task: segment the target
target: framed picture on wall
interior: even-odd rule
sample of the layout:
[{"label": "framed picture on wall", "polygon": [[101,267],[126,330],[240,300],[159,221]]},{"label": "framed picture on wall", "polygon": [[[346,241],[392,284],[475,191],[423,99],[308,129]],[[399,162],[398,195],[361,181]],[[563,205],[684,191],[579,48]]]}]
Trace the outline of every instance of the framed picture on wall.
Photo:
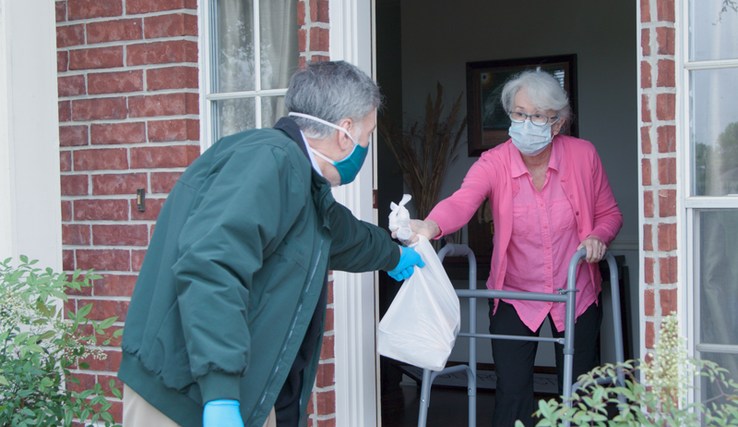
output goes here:
[{"label": "framed picture on wall", "polygon": [[508,132],[510,121],[500,102],[501,92],[506,80],[523,70],[540,68],[554,75],[568,94],[574,118],[563,132],[569,135],[578,136],[577,113],[577,90],[576,53],[567,55],[469,62],[466,65],[468,133],[468,156],[473,157],[479,156],[483,152],[509,139]]}]

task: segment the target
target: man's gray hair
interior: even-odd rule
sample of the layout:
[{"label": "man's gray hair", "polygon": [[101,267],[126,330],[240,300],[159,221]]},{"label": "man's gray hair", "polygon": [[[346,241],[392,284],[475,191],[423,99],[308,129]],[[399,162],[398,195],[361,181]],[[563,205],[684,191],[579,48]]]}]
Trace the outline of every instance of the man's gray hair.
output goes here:
[{"label": "man's gray hair", "polygon": [[514,98],[518,91],[524,88],[526,89],[530,100],[538,110],[552,110],[556,112],[556,116],[565,119],[569,121],[571,114],[571,110],[568,97],[561,84],[556,78],[547,72],[537,69],[524,71],[514,76],[506,82],[501,95],[501,102],[506,112],[511,113],[513,108]]},{"label": "man's gray hair", "polygon": [[[374,109],[378,109],[382,102],[379,89],[374,81],[356,66],[343,61],[318,62],[308,65],[307,69],[298,72],[293,75],[284,100],[287,111],[311,115],[335,124],[346,118],[352,119],[356,125],[360,125],[359,121]],[[334,132],[333,128],[306,118],[292,117],[307,137],[319,139],[327,138]]]}]

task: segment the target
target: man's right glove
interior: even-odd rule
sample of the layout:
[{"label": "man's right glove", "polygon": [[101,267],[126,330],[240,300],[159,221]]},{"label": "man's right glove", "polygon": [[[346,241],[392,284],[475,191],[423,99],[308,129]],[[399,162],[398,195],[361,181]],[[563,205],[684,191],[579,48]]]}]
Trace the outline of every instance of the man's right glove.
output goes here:
[{"label": "man's right glove", "polygon": [[203,427],[243,427],[244,424],[239,410],[240,404],[237,400],[232,400],[220,399],[218,400],[214,400],[206,403],[203,414]]},{"label": "man's right glove", "polygon": [[417,252],[413,248],[407,247],[401,247],[401,256],[398,265],[392,270],[388,272],[389,276],[395,280],[400,281],[408,279],[413,274],[415,264],[419,267],[424,267],[425,263]]}]

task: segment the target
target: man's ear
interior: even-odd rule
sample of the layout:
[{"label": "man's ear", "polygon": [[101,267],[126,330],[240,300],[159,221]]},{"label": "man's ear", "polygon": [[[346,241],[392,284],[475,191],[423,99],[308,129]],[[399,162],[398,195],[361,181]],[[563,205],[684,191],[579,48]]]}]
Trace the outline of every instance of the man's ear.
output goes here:
[{"label": "man's ear", "polygon": [[339,147],[344,150],[350,147],[353,148],[354,143],[348,135],[349,134],[354,131],[355,125],[352,119],[346,118],[341,120],[338,124],[338,126],[346,130],[349,133],[338,131],[337,129],[338,135]]}]

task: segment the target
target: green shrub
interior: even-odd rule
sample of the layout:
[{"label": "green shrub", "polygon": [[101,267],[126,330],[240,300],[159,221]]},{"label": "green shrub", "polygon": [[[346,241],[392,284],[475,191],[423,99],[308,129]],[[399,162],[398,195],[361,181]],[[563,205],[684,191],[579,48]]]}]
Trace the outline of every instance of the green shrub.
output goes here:
[{"label": "green shrub", "polygon": [[[70,426],[74,419],[92,423],[98,422],[107,426],[114,424],[114,419],[108,411],[112,404],[108,402],[100,385],[95,383],[94,388],[80,392],[69,390],[65,384],[79,382],[69,370],[78,367],[85,369],[90,367],[82,360],[89,357],[104,359],[106,354],[97,347],[97,340],[116,321],[117,317],[98,322],[88,319],[92,304],[79,308],[76,314],[68,311],[66,319],[62,316],[63,303],[67,301],[66,291],[79,291],[101,276],[76,271],[71,276],[33,267],[38,262],[21,255],[21,265],[12,267],[9,258],[0,263],[0,426]],[[111,393],[120,399],[121,393],[110,380]],[[113,333],[112,338],[121,336],[122,328]],[[108,346],[110,338],[100,344]]]},{"label": "green shrub", "polygon": [[[693,426],[738,426],[738,386],[730,377],[730,373],[713,362],[687,357],[686,340],[679,335],[677,317],[673,314],[665,318],[661,331],[661,337],[655,348],[655,352],[646,360],[631,360],[615,365],[609,364],[595,369],[579,378],[581,386],[568,402],[563,402],[559,399],[541,400],[535,415],[541,418],[537,426],[560,426],[566,421],[575,426],[651,426],[670,427]],[[709,400],[691,404],[687,404],[687,394],[696,376],[708,380],[719,392]],[[601,385],[596,383],[596,378],[615,378],[618,372],[624,373],[624,386],[617,386],[612,383]],[[618,414],[608,420],[607,405],[617,408]],[[638,381],[639,371],[645,382]],[[515,427],[523,427],[519,420]]]}]

